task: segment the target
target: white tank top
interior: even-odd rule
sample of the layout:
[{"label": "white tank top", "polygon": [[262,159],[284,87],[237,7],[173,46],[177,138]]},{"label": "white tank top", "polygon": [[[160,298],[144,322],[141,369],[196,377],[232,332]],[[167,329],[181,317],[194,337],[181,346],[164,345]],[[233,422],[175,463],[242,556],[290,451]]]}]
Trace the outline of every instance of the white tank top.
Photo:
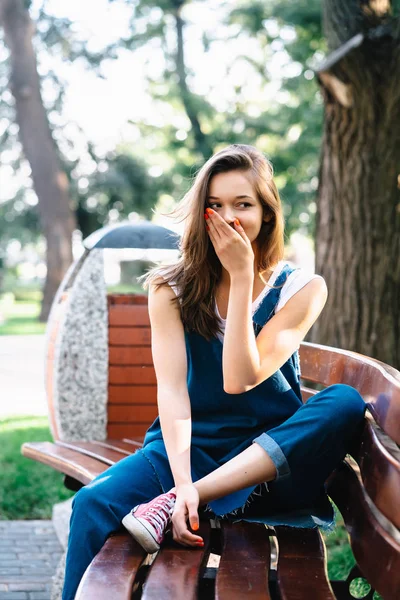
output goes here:
[{"label": "white tank top", "polygon": [[[315,278],[323,279],[321,275],[314,274],[302,268],[296,268],[296,265],[290,261],[282,261],[278,263],[270,277],[266,286],[252,304],[252,313],[253,315],[263,299],[271,291],[270,285],[274,285],[275,281],[285,265],[288,265],[295,269],[288,277],[281,290],[280,297],[276,308],[275,313],[282,309],[291,297],[293,296],[308,283]],[[222,330],[223,334],[218,334],[218,337],[222,342],[226,324],[226,319],[221,318],[216,302],[215,307],[216,313],[220,321],[220,326]],[[175,282],[170,282],[170,286],[174,291],[178,296],[178,290]]]}]

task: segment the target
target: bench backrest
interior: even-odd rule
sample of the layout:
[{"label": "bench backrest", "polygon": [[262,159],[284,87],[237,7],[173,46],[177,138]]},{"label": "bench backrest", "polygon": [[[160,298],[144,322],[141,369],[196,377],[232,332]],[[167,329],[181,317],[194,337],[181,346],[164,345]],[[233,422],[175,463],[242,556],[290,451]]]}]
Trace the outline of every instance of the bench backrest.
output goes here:
[{"label": "bench backrest", "polygon": [[[156,379],[151,352],[151,339],[150,324],[147,307],[147,295],[136,295],[109,294],[108,298],[109,316],[109,390],[108,433],[110,437],[142,436],[157,414],[155,408],[157,400]],[[395,369],[378,361],[356,353],[320,345],[303,342],[300,348],[300,358],[302,374],[302,390],[304,402],[317,391],[309,385],[327,386],[337,383],[345,383],[354,387],[362,394],[379,426],[398,444],[400,444],[400,374]]]},{"label": "bench backrest", "polygon": [[108,422],[107,429],[108,437],[122,439],[126,437],[137,439],[143,438],[146,431],[157,415],[157,391],[156,380],[151,351],[151,335],[147,304],[147,296],[121,295],[108,295],[109,317],[109,357]]},{"label": "bench backrest", "polygon": [[[400,443],[400,374],[393,368],[378,361],[356,353],[309,343],[302,343],[300,349],[303,400],[307,401],[317,390],[335,383],[345,383],[358,389],[367,403],[370,411],[359,447],[354,457],[357,461],[347,460],[329,480],[329,493],[339,507],[349,532],[353,551],[359,566],[373,586],[386,591],[388,597],[396,597],[396,586],[400,584],[400,576],[392,579],[385,576],[387,565],[400,572],[400,452],[396,445]],[[157,414],[157,399],[156,378],[151,355],[151,335],[146,296],[109,295],[109,376],[108,437],[141,439]]]}]

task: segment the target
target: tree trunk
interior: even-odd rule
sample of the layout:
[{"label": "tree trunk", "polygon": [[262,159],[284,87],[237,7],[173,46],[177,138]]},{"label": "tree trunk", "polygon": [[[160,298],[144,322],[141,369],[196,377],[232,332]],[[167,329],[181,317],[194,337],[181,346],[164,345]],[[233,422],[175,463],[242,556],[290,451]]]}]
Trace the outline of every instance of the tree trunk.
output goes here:
[{"label": "tree trunk", "polygon": [[39,77],[37,71],[36,58],[32,42],[34,27],[28,12],[24,7],[24,0],[0,0],[0,23],[4,28],[6,43],[10,50],[11,71],[10,78],[10,88],[15,99],[16,117],[24,153],[31,166],[33,183],[39,202],[38,206],[42,228],[47,244],[46,256],[47,262],[47,272],[40,320],[46,321],[54,295],[67,269],[72,261],[72,233],[76,226],[75,217],[70,205],[67,176],[62,170],[41,97]]},{"label": "tree trunk", "polygon": [[180,13],[186,0],[174,2],[176,10],[174,15],[176,22],[177,42],[176,67],[179,80],[179,87],[183,104],[187,115],[191,123],[193,133],[197,151],[203,156],[204,160],[208,160],[213,153],[212,147],[209,145],[207,137],[201,129],[198,115],[191,92],[188,88],[186,78],[186,69],[184,55],[184,49],[183,34],[184,22]]},{"label": "tree trunk", "polygon": [[[318,74],[325,103],[325,117],[320,170],[316,232],[316,271],[325,277],[330,295],[324,310],[312,331],[311,339],[320,343],[344,348],[369,355],[400,369],[400,88],[398,74],[400,70],[400,52],[399,19],[391,17],[389,0],[324,0],[324,24],[329,50],[338,52],[329,57]],[[342,47],[352,37],[352,42]]]}]

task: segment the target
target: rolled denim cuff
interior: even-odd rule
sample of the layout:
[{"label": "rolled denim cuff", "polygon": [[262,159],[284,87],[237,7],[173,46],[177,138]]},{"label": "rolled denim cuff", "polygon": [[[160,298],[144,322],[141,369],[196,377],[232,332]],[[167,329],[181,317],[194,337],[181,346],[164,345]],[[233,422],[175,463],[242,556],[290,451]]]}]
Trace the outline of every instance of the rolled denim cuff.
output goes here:
[{"label": "rolled denim cuff", "polygon": [[264,433],[259,436],[253,440],[253,443],[258,443],[267,453],[276,467],[277,473],[275,481],[281,478],[289,476],[291,472],[289,465],[285,456],[279,445],[277,443],[272,437],[265,433]]}]

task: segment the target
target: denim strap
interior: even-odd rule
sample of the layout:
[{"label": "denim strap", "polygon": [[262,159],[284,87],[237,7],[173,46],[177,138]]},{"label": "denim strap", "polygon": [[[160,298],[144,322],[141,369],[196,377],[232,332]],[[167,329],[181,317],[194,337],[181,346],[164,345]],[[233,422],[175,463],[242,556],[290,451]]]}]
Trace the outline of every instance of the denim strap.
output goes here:
[{"label": "denim strap", "polygon": [[278,303],[279,303],[281,293],[283,285],[291,273],[299,268],[294,268],[288,265],[284,265],[283,269],[274,282],[274,286],[264,297],[260,304],[257,308],[253,316],[253,324],[256,338],[264,325],[269,321],[274,314]]}]

